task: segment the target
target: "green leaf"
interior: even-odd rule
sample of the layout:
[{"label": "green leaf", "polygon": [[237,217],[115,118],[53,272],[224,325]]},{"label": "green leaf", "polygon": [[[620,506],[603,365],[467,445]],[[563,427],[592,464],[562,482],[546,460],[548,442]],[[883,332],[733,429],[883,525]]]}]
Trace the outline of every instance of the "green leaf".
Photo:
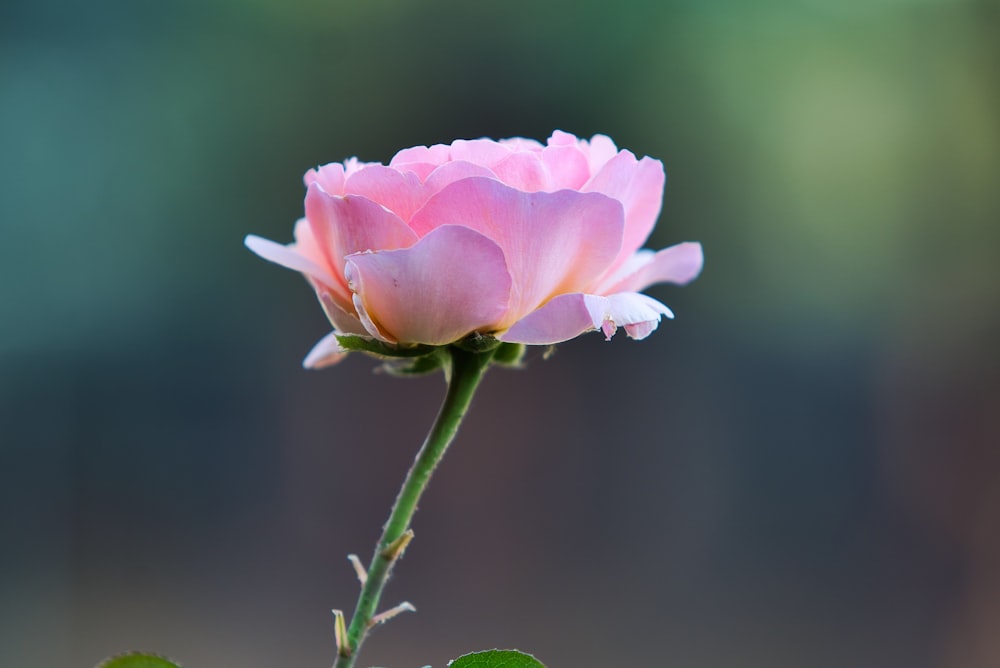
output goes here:
[{"label": "green leaf", "polygon": [[465,655],[449,663],[450,668],[545,668],[545,666],[531,655],[515,650],[489,650]]},{"label": "green leaf", "polygon": [[96,668],[181,668],[179,665],[161,656],[140,652],[131,652],[124,654],[112,657],[99,664]]},{"label": "green leaf", "polygon": [[508,367],[517,368],[522,367],[522,362],[526,348],[525,344],[515,343],[509,343],[503,342],[497,349],[492,360],[499,365]]},{"label": "green leaf", "polygon": [[356,335],[337,335],[337,341],[344,350],[352,352],[362,352],[384,358],[417,357],[427,355],[435,350],[434,346],[416,344],[412,345],[397,345],[389,344],[373,339]]},{"label": "green leaf", "polygon": [[501,342],[491,335],[473,332],[461,340],[452,344],[468,352],[478,353],[487,352],[495,349],[501,345]]},{"label": "green leaf", "polygon": [[435,348],[430,354],[419,357],[387,360],[382,364],[381,369],[390,375],[407,377],[424,375],[434,372],[448,364],[449,360],[445,348]]}]

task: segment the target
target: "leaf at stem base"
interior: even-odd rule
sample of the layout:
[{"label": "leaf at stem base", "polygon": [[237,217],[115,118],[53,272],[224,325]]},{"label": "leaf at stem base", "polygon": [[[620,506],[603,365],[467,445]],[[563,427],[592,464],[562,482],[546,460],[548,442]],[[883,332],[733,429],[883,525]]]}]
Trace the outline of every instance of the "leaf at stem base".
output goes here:
[{"label": "leaf at stem base", "polygon": [[545,668],[545,666],[531,655],[515,650],[490,650],[486,651],[470,653],[448,663],[450,668]]},{"label": "leaf at stem base", "polygon": [[179,665],[161,656],[142,652],[131,652],[111,657],[98,665],[96,668],[181,668]]}]

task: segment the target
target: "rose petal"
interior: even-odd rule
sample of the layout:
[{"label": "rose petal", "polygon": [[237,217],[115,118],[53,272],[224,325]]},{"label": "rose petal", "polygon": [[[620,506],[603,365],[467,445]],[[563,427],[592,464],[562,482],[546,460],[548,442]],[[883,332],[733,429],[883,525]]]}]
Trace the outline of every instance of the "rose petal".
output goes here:
[{"label": "rose petal", "polygon": [[621,278],[609,286],[607,292],[640,291],[654,284],[661,283],[686,284],[698,277],[703,265],[703,252],[701,244],[697,242],[683,242],[654,253],[646,251],[642,251],[634,256],[636,259],[626,264],[623,268],[632,270],[626,273],[620,274]]},{"label": "rose petal", "polygon": [[327,290],[317,287],[316,292],[323,310],[334,329],[343,334],[354,334],[368,336],[368,332],[356,314],[351,297],[343,299]]},{"label": "rose petal", "polygon": [[672,318],[673,314],[667,307],[651,297],[636,293],[623,293],[607,296],[575,293],[557,296],[516,323],[498,337],[501,341],[534,345],[550,345],[571,339],[587,331],[602,330],[609,340],[619,326],[623,326],[631,337],[638,339],[644,338],[655,329],[662,315]]},{"label": "rose petal", "polygon": [[600,134],[596,134],[588,141],[581,141],[585,149],[588,159],[591,175],[596,174],[609,161],[618,154],[618,149],[615,143],[610,137]]},{"label": "rose petal", "polygon": [[638,161],[630,151],[622,151],[605,164],[581,190],[585,192],[600,192],[620,201],[625,209],[625,228],[621,251],[614,264],[616,268],[642,246],[651,233],[661,209],[665,177],[662,162],[647,157]]},{"label": "rose petal", "polygon": [[511,280],[501,249],[492,241],[478,232],[462,227],[448,225],[435,229],[410,248],[399,250],[354,254],[347,259],[346,275],[355,295],[355,304],[369,331],[396,342],[441,345],[451,343],[474,331],[493,330],[506,313],[511,287]]},{"label": "rose petal", "polygon": [[337,363],[345,357],[348,351],[341,347],[336,337],[340,332],[335,331],[328,334],[315,344],[303,361],[303,367],[309,369],[320,369]]},{"label": "rose petal", "polygon": [[540,151],[543,147],[537,140],[520,137],[515,137],[511,138],[498,139],[498,143],[515,152],[528,151]]},{"label": "rose petal", "polygon": [[490,178],[497,178],[496,174],[487,167],[464,161],[456,161],[447,163],[436,168],[427,177],[424,184],[424,192],[428,199],[448,185],[462,179],[476,176]]},{"label": "rose petal", "polygon": [[582,142],[575,135],[561,130],[555,130],[547,140],[547,146],[577,146]]},{"label": "rose petal", "polygon": [[443,144],[438,144],[431,146],[417,146],[400,150],[393,157],[390,161],[390,166],[397,167],[404,164],[417,163],[432,165],[439,165],[443,164],[449,160],[451,151],[450,146]]},{"label": "rose petal", "polygon": [[338,197],[329,195],[314,183],[309,188],[305,202],[306,216],[317,243],[332,268],[335,277],[346,290],[347,286],[343,277],[346,255],[369,250],[383,250],[409,247],[416,242],[417,236],[397,215],[368,199],[358,195]]},{"label": "rose petal", "polygon": [[509,310],[499,328],[506,328],[555,295],[584,290],[600,276],[618,253],[624,224],[621,204],[598,193],[581,193],[570,191],[524,193],[494,180],[474,177],[453,183],[434,196],[411,220],[411,227],[419,234],[442,225],[460,225],[476,230],[494,241],[503,251],[513,283]]},{"label": "rose petal", "polygon": [[425,199],[421,180],[415,173],[407,171],[403,172],[381,165],[373,165],[355,173],[348,178],[344,187],[345,194],[360,195],[392,211],[403,221],[408,221],[415,211],[423,204]]},{"label": "rose petal", "polygon": [[373,319],[369,313],[362,299],[358,294],[353,294],[352,298],[355,309],[367,334],[382,342],[391,343],[398,343],[398,340],[385,333]]},{"label": "rose petal", "polygon": [[344,167],[343,163],[331,163],[310,170],[306,172],[303,179],[307,187],[315,183],[330,195],[342,195],[344,192],[344,186],[346,179]]},{"label": "rose petal", "polygon": [[511,149],[493,140],[483,138],[472,140],[456,140],[451,145],[450,156],[453,161],[462,160],[490,167],[511,154]]},{"label": "rose petal", "polygon": [[336,280],[325,270],[320,267],[317,263],[301,254],[295,249],[255,235],[246,235],[244,242],[247,248],[264,259],[285,267],[302,273],[330,286],[336,285]]},{"label": "rose petal", "polygon": [[535,152],[516,152],[494,164],[491,169],[503,183],[522,191],[531,192],[546,190],[550,190],[550,178],[548,170],[542,162],[540,154]]},{"label": "rose petal", "polygon": [[633,292],[624,292],[589,300],[587,303],[594,321],[601,320],[601,327],[609,341],[617,327],[625,327],[627,334],[636,339],[646,338],[656,327],[662,315],[672,319],[674,315],[667,306],[649,296]]},{"label": "rose petal", "polygon": [[579,293],[557,296],[540,308],[530,313],[515,323],[506,331],[498,335],[498,339],[505,342],[520,343],[531,345],[548,345],[572,339],[585,332],[594,330],[595,326],[586,302],[587,295]]},{"label": "rose petal", "polygon": [[564,146],[560,145],[549,145],[541,153],[541,159],[550,176],[548,190],[567,189],[579,190],[587,181],[591,175],[587,159],[574,141],[573,145]]}]

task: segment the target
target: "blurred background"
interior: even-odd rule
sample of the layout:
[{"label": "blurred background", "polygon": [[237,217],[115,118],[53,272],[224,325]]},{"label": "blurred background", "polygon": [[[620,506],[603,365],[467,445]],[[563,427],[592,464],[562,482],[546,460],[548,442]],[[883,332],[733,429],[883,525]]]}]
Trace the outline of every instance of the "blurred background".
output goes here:
[{"label": "blurred background", "polygon": [[908,0],[644,2],[229,0],[167,2],[12,0],[0,11],[0,666],[88,667],[111,653],[142,648],[169,654],[191,668],[329,666],[334,656],[332,608],[353,608],[357,586],[345,554],[367,555],[444,389],[440,376],[405,382],[373,373],[374,362],[358,356],[327,372],[305,372],[299,361],[329,327],[301,277],[255,258],[241,243],[247,232],[287,242],[305,196],[301,176],[310,167],[352,156],[384,162],[399,148],[463,138],[607,133],[623,147],[662,159],[669,175],[663,214],[649,247],[700,239],[706,248],[705,274],[690,287],[651,290],[678,314],[643,343],[591,335],[560,346],[549,361],[533,351],[526,371],[493,371],[415,519],[416,539],[386,592],[385,605],[408,599],[420,609],[375,632],[362,655],[362,665],[442,667],[459,653],[498,646],[530,650],[550,666],[885,666],[986,668],[1000,665],[1000,56],[998,6],[986,0]]}]

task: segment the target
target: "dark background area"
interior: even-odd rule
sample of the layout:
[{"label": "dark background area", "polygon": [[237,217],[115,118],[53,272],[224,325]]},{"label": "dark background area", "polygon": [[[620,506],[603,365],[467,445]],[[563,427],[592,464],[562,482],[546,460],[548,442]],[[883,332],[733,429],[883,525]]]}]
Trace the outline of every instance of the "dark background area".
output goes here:
[{"label": "dark background area", "polygon": [[644,343],[590,335],[561,346],[549,361],[534,350],[526,371],[492,371],[415,519],[416,538],[387,591],[385,605],[410,599],[419,609],[373,634],[362,665],[442,667],[461,652],[498,646],[531,650],[550,666],[747,666],[989,668],[1000,664],[1000,172],[1000,21],[995,3],[954,0],[543,2],[232,0],[159,2],[13,0],[0,12],[0,666],[91,666],[108,654],[139,648],[167,653],[191,668],[328,666],[334,657],[332,607],[353,609],[357,589],[346,553],[367,555],[444,388],[440,377],[403,381],[372,373],[373,362],[358,355],[323,373],[303,371],[299,361],[329,328],[302,278],[255,258],[241,244],[247,232],[286,242],[302,209],[304,170],[351,156],[385,161],[399,148],[460,138],[607,133],[621,146],[664,160],[668,176],[664,210],[650,247],[700,239],[706,250],[705,274],[689,287],[650,290],[678,313]]}]

